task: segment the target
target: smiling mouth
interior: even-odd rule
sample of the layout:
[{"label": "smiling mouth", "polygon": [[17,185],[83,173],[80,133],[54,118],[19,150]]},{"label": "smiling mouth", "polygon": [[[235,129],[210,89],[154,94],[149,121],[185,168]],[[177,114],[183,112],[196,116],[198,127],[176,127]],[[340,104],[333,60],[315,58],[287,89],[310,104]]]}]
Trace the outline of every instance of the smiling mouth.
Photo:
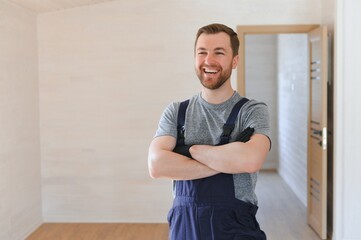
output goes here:
[{"label": "smiling mouth", "polygon": [[203,72],[207,74],[216,74],[220,71],[219,70],[211,69],[203,68]]}]

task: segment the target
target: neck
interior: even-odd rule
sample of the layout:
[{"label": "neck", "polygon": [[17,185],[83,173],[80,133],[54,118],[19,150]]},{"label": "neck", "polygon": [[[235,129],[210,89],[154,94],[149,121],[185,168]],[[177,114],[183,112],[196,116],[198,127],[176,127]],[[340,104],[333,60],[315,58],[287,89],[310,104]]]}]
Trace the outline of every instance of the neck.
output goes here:
[{"label": "neck", "polygon": [[229,82],[231,81],[227,81],[219,88],[214,90],[203,87],[202,88],[201,95],[202,93],[202,98],[209,103],[214,104],[218,104],[222,103],[226,101],[232,97],[234,93],[234,91]]}]

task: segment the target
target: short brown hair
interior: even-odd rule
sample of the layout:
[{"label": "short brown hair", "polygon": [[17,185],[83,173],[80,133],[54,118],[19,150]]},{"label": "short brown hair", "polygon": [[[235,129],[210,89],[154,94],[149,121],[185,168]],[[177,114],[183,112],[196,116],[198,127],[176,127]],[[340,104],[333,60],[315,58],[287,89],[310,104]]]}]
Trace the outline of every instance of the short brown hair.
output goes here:
[{"label": "short brown hair", "polygon": [[232,31],[234,30],[232,29],[227,26],[222,24],[215,23],[213,24],[207,25],[199,29],[196,36],[195,45],[193,46],[196,46],[199,36],[204,33],[207,34],[214,34],[218,33],[223,32],[230,36],[230,40],[231,46],[233,53],[233,57],[238,55],[238,51],[240,43],[236,32]]}]

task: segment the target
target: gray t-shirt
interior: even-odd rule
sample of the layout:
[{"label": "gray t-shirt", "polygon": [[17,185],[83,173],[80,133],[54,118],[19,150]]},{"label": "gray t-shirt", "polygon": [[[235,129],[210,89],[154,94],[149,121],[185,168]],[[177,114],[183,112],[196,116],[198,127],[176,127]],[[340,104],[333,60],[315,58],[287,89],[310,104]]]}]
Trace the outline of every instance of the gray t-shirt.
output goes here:
[{"label": "gray t-shirt", "polygon": [[[200,93],[191,98],[186,112],[185,125],[185,145],[203,144],[208,145],[215,145],[219,143],[223,126],[227,119],[233,107],[242,97],[235,91],[233,96],[226,101],[220,104],[212,104],[207,102],[202,98]],[[269,137],[270,133],[268,108],[264,103],[253,100],[251,100],[243,105],[237,118],[234,129],[231,135],[231,142],[236,140],[244,129],[251,127],[255,129],[254,133],[262,134]],[[237,199],[257,205],[257,198],[255,194],[255,188],[257,180],[257,173],[242,173],[238,174],[233,174],[235,193]],[[154,137],[165,136],[172,136],[177,139],[177,119],[180,102],[173,102],[166,108],[161,117],[158,128]]]}]

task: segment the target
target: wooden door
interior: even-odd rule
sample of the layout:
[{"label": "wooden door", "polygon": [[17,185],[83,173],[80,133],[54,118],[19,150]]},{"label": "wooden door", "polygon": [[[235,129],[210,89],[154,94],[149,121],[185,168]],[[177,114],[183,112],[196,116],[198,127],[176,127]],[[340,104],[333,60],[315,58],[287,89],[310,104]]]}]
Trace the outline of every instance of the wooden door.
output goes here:
[{"label": "wooden door", "polygon": [[320,27],[311,31],[308,35],[310,54],[310,102],[309,125],[309,138],[308,169],[308,223],[318,234],[322,239],[326,239],[327,235],[327,78],[328,50],[327,31],[326,27]]}]

